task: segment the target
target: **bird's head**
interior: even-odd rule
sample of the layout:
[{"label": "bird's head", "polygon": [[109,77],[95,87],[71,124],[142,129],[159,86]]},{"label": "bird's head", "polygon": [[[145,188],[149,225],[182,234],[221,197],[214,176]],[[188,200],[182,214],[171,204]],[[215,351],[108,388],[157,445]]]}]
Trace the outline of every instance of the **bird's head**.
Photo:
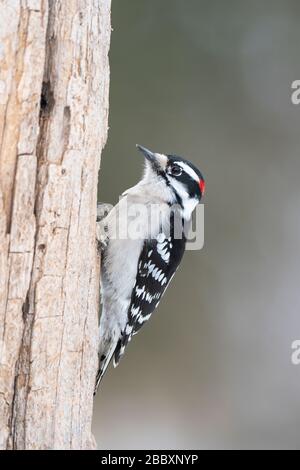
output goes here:
[{"label": "bird's head", "polygon": [[[146,166],[144,180],[154,183],[159,180],[159,186],[162,190],[165,186],[164,194],[167,196],[169,204],[179,204],[183,211],[183,215],[189,218],[193,210],[200,201],[204,194],[205,190],[205,182],[203,176],[196,166],[184,158],[174,155],[167,155],[153,152],[138,144],[137,147],[143,154],[146,160]],[[153,189],[155,192],[157,185],[154,184]]]}]

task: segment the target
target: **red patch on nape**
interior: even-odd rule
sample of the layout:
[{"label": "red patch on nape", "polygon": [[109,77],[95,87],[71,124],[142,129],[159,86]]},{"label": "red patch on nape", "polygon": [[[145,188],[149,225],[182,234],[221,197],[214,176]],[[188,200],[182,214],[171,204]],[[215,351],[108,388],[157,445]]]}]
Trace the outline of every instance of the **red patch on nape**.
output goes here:
[{"label": "red patch on nape", "polygon": [[200,191],[201,191],[201,195],[204,195],[205,191],[205,181],[201,179],[199,183]]}]

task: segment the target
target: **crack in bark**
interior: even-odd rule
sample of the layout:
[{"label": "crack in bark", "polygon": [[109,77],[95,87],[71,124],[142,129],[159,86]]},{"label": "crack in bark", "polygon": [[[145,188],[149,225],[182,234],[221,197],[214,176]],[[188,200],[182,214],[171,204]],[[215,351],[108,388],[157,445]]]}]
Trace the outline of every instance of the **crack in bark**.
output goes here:
[{"label": "crack in bark", "polygon": [[44,119],[48,118],[54,107],[55,103],[54,94],[52,88],[51,90],[51,85],[50,81],[45,82],[45,80],[42,85],[42,90],[40,102],[40,119]]}]

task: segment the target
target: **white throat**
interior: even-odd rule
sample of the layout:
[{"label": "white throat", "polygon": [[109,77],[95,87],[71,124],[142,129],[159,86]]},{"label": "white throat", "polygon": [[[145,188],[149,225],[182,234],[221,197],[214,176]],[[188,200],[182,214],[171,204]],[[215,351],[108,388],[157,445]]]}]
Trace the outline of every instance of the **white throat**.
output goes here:
[{"label": "white throat", "polygon": [[183,204],[182,215],[185,220],[190,220],[193,212],[198,203],[198,200],[195,198],[192,199],[190,198],[184,201],[183,200]]}]

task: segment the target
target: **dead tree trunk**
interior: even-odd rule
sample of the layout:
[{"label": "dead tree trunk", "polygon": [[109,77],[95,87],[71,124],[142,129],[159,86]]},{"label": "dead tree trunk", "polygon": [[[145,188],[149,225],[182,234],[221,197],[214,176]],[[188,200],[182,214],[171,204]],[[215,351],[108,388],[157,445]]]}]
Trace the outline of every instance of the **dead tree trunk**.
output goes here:
[{"label": "dead tree trunk", "polygon": [[93,390],[96,366],[99,271],[95,240],[97,184],[100,159],[107,135],[109,72],[108,53],[110,38],[110,0],[0,0],[0,449],[85,449],[94,447],[91,429]]}]

